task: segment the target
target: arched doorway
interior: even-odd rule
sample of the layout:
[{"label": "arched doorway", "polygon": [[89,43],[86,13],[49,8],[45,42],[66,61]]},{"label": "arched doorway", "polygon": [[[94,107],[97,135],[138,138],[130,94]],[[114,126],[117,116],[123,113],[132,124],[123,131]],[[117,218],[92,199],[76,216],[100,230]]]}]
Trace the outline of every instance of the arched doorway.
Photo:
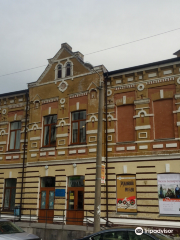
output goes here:
[{"label": "arched doorway", "polygon": [[83,225],[84,213],[84,176],[70,176],[68,179],[68,183],[67,200],[68,204],[67,205],[68,210],[67,211],[67,215],[66,224],[75,225]]},{"label": "arched doorway", "polygon": [[39,222],[42,222],[53,223],[54,211],[54,207],[55,189],[55,177],[42,177],[40,183],[40,191],[39,214]]}]

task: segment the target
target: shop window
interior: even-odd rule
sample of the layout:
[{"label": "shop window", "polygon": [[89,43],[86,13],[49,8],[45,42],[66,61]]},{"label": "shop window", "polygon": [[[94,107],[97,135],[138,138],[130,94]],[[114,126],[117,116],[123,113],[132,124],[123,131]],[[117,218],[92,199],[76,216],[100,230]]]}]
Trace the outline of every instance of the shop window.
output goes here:
[{"label": "shop window", "polygon": [[137,212],[136,193],[136,177],[137,176],[128,174],[130,175],[123,174],[125,175],[117,175],[116,181],[117,195],[116,193],[117,198],[116,200],[117,208],[117,212],[128,212],[130,213]]},{"label": "shop window", "polygon": [[4,198],[4,203],[3,207],[5,210],[9,210],[9,211],[13,210],[15,206],[15,202],[16,188],[16,179],[14,178],[10,178],[5,180]]},{"label": "shop window", "polygon": [[57,119],[57,115],[50,115],[52,116],[48,116],[44,117],[44,133],[43,146],[46,147],[51,147],[56,145],[56,129]]},{"label": "shop window", "polygon": [[66,76],[71,76],[71,63],[68,62],[66,65]]},{"label": "shop window", "polygon": [[20,142],[21,132],[20,134],[21,128],[21,122],[19,121],[15,122],[12,122],[10,125],[10,139],[9,150],[19,150],[20,148]]},{"label": "shop window", "polygon": [[72,144],[79,144],[86,143],[86,111],[79,111],[77,112],[73,112],[72,115]]},{"label": "shop window", "polygon": [[58,65],[58,78],[62,78],[62,66],[60,65]]},{"label": "shop window", "polygon": [[174,130],[174,126],[173,107],[173,100],[171,99],[164,99],[166,100],[154,101],[153,105],[154,107],[154,115],[155,133],[155,139],[159,139],[174,138],[175,136]]},{"label": "shop window", "polygon": [[125,105],[127,106],[122,106],[118,107],[118,142],[126,142],[135,141],[135,135],[134,118],[133,120],[134,112],[134,106],[132,105]]}]

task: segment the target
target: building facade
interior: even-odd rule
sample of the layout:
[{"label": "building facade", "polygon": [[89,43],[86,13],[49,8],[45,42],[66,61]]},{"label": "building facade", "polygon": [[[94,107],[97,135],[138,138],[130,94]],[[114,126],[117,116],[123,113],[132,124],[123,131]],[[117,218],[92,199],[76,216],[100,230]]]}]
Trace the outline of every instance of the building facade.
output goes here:
[{"label": "building facade", "polygon": [[20,213],[22,219],[30,219],[40,222],[63,222],[67,224],[77,224],[81,225],[87,220],[93,223],[96,173],[96,165],[99,89],[100,84],[104,82],[104,109],[102,125],[103,130],[102,147],[102,168],[106,173],[101,186],[101,222],[124,225],[172,227],[179,229],[180,211],[180,163],[179,159],[180,121],[180,58],[177,51],[177,58],[109,72],[103,65],[94,67],[90,64],[84,62],[84,56],[79,52],[73,52],[71,48],[66,42],[52,59],[48,59],[48,65],[38,80],[28,85],[28,90],[5,94],[1,94],[0,160],[2,214],[12,216],[14,207],[20,205],[22,209]]}]

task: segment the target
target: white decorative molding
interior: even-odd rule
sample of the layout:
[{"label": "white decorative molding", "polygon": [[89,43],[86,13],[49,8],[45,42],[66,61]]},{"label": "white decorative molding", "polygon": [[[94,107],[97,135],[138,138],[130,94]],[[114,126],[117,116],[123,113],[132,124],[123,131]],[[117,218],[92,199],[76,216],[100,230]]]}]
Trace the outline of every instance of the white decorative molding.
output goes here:
[{"label": "white decorative molding", "polygon": [[37,154],[33,153],[35,154],[31,154],[31,158],[37,157]]},{"label": "white decorative molding", "polygon": [[180,126],[180,122],[177,122],[177,126]]},{"label": "white decorative molding", "polygon": [[148,149],[148,145],[142,145],[138,147],[140,148],[138,149]]},{"label": "white decorative molding", "polygon": [[97,151],[96,148],[93,148],[89,149],[89,152],[92,153]]},{"label": "white decorative molding", "polygon": [[159,148],[163,148],[163,144],[157,144],[153,145],[153,148],[156,148],[154,149]]},{"label": "white decorative molding", "polygon": [[133,118],[140,118],[141,116],[141,114],[145,115],[143,117],[155,116],[153,115],[155,114],[148,114],[145,110],[141,109],[138,113],[137,115],[133,116]]},{"label": "white decorative molding", "polygon": [[0,130],[0,136],[3,135],[1,136],[5,135],[8,135],[8,133],[6,133],[4,129],[2,130]]},{"label": "white decorative molding", "polygon": [[125,84],[127,85],[123,85],[115,88],[116,92],[118,90],[126,89],[133,88],[135,87],[135,84]]},{"label": "white decorative molding", "polygon": [[87,122],[98,122],[98,120],[96,116],[94,115],[90,116],[90,119],[88,120],[85,121]]},{"label": "white decorative molding", "polygon": [[65,145],[65,139],[61,139],[59,140],[58,141],[58,145]]},{"label": "white decorative molding", "polygon": [[117,118],[115,118],[111,115],[110,111],[107,116],[107,120],[110,121],[117,121]]},{"label": "white decorative molding", "polygon": [[[62,118],[58,124],[57,126],[56,124],[56,127],[65,126],[70,126],[70,124],[66,123],[66,121]],[[59,133],[58,135],[60,135]]]},{"label": "white decorative molding", "polygon": [[[114,133],[115,131],[115,129],[107,129],[107,133]],[[106,133],[106,130],[105,131]]]},{"label": "white decorative molding", "polygon": [[33,124],[31,128],[28,129],[28,131],[41,130],[42,128],[40,126],[39,128],[37,124]]},{"label": "white decorative molding", "polygon": [[123,96],[123,104],[126,104],[126,96]]},{"label": "white decorative molding", "polygon": [[0,141],[0,145],[5,145],[6,143],[6,141]]},{"label": "white decorative molding", "polygon": [[58,89],[59,87],[59,91],[64,92],[65,92],[68,86],[68,83],[66,81],[62,80],[63,81],[59,84]]},{"label": "white decorative molding", "polygon": [[135,150],[135,146],[129,146],[125,149],[130,150]]},{"label": "white decorative molding", "polygon": [[46,156],[46,152],[42,152],[41,151],[40,156]]},{"label": "white decorative molding", "polygon": [[58,155],[65,155],[65,151],[60,151],[59,150]]},{"label": "white decorative molding", "polygon": [[79,110],[79,102],[76,102],[76,110]]},{"label": "white decorative molding", "polygon": [[175,113],[180,113],[180,107],[179,105],[178,110],[172,112]]},{"label": "white decorative molding", "polygon": [[37,148],[37,142],[32,142],[31,144],[31,148]]},{"label": "white decorative molding", "polygon": [[142,78],[142,75],[139,75],[139,80],[143,79]]},{"label": "white decorative molding", "polygon": [[48,112],[48,114],[51,114],[51,107],[49,107]]},{"label": "white decorative molding", "polygon": [[108,89],[107,92],[107,96],[111,96],[112,94],[112,90]]},{"label": "white decorative molding", "polygon": [[170,164],[166,163],[165,166],[166,172],[170,172]]},{"label": "white decorative molding", "polygon": [[110,85],[110,81],[107,81],[107,85]]},{"label": "white decorative molding", "polygon": [[163,78],[152,80],[147,81],[148,86],[149,85],[157,83],[165,82],[174,81],[174,77],[165,77],[167,78]]},{"label": "white decorative molding", "polygon": [[89,136],[89,142],[96,142],[97,141],[97,137],[95,136]]},{"label": "white decorative molding", "polygon": [[148,77],[151,77],[149,78],[157,76],[157,73],[152,73],[148,74]]},{"label": "white decorative molding", "polygon": [[76,150],[69,150],[69,154],[76,154]]},{"label": "white decorative molding", "polygon": [[116,147],[116,151],[124,151],[125,149],[125,147]]},{"label": "white decorative molding", "polygon": [[116,80],[116,84],[120,84],[122,81],[123,80]]},{"label": "white decorative molding", "polygon": [[84,92],[82,93],[71,94],[70,93],[69,98],[74,98],[83,96],[87,96],[88,94],[88,92]]},{"label": "white decorative molding", "polygon": [[11,156],[6,156],[6,159],[9,160],[11,159]]},{"label": "white decorative molding", "polygon": [[112,152],[112,148],[107,148],[108,153],[109,152]]},{"label": "white decorative molding", "polygon": [[39,136],[37,137],[32,137],[31,136],[30,141],[39,140],[42,138]]},{"label": "white decorative molding", "polygon": [[123,173],[126,174],[127,172],[127,165],[123,165]]},{"label": "white decorative molding", "polygon": [[107,137],[107,141],[112,141],[112,135],[108,135]]},{"label": "white decorative molding", "polygon": [[133,81],[133,77],[128,77],[130,78],[127,78],[128,83],[129,82]]},{"label": "white decorative molding", "polygon": [[141,126],[135,126],[135,130],[142,130],[147,129],[151,129],[151,126],[149,125],[145,125]]},{"label": "white decorative molding", "polygon": [[47,148],[42,148],[39,150],[43,152],[46,151],[50,151],[55,150],[55,147],[51,147]]},{"label": "white decorative molding", "polygon": [[14,103],[14,100],[10,100],[10,103]]},{"label": "white decorative molding", "polygon": [[61,104],[64,104],[65,102],[65,98],[61,98],[60,101]]},{"label": "white decorative molding", "polygon": [[136,100],[134,101],[134,105],[147,104],[151,103],[150,102],[150,99],[139,99],[141,100]]},{"label": "white decorative molding", "polygon": [[164,89],[160,90],[160,98],[164,98],[164,91],[163,90]]},{"label": "white decorative molding", "polygon": [[138,91],[143,91],[144,89],[144,84],[139,84],[137,87]]},{"label": "white decorative molding", "polygon": [[19,156],[13,156],[13,159],[19,159]]},{"label": "white decorative molding", "polygon": [[170,144],[166,144],[166,148],[172,148],[177,147],[177,143],[168,143]]},{"label": "white decorative molding", "polygon": [[65,134],[58,134],[57,133],[56,138],[61,137],[68,137],[70,135],[67,133],[63,133]]},{"label": "white decorative molding", "polygon": [[58,101],[58,98],[56,97],[54,98],[46,99],[42,100],[42,104],[45,104]]},{"label": "white decorative molding", "polygon": [[3,157],[0,157],[0,160],[3,160]]},{"label": "white decorative molding", "polygon": [[85,153],[87,151],[84,149],[80,149],[79,148],[78,153]]},{"label": "white decorative molding", "polygon": [[86,131],[86,134],[96,134],[97,132],[97,130],[90,130]]},{"label": "white decorative molding", "polygon": [[177,83],[180,84],[180,76],[177,80]]},{"label": "white decorative molding", "polygon": [[[142,139],[143,138],[147,138],[147,132],[139,132],[138,136],[139,135],[138,137]],[[143,135],[144,135],[144,136],[143,137]]]},{"label": "white decorative molding", "polygon": [[51,152],[48,152],[48,155],[51,156],[55,156],[55,151]]},{"label": "white decorative molding", "polygon": [[2,111],[3,116],[5,113],[6,115],[7,110],[4,108]]},{"label": "white decorative molding", "polygon": [[23,98],[21,98],[17,101],[22,102],[23,100]]},{"label": "white decorative molding", "polygon": [[175,99],[180,99],[180,94],[176,94],[174,95]]},{"label": "white decorative molding", "polygon": [[0,122],[0,125],[6,125],[10,122]]},{"label": "white decorative molding", "polygon": [[167,70],[163,71],[164,76],[165,75],[173,73],[172,72],[172,70]]}]

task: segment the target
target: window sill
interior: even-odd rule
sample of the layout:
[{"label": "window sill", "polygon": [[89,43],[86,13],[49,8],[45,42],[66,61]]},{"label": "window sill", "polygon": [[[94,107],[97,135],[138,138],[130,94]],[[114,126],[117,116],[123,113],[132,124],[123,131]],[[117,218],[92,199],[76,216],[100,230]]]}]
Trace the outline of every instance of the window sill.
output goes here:
[{"label": "window sill", "polygon": [[52,146],[54,147],[44,147],[40,148],[40,151],[44,151],[55,150],[56,148],[56,146]]},{"label": "window sill", "polygon": [[116,215],[137,215],[137,212],[133,212],[135,213],[131,212],[132,213],[128,212],[116,212]]},{"label": "window sill", "polygon": [[135,141],[127,141],[125,142],[118,142],[115,144],[135,144]]},{"label": "window sill", "polygon": [[67,145],[71,148],[76,147],[86,147],[87,145],[87,143],[79,143],[75,144],[73,144]]},{"label": "window sill", "polygon": [[154,139],[155,142],[168,141],[175,141],[177,139],[173,138],[164,138],[162,139]]}]

